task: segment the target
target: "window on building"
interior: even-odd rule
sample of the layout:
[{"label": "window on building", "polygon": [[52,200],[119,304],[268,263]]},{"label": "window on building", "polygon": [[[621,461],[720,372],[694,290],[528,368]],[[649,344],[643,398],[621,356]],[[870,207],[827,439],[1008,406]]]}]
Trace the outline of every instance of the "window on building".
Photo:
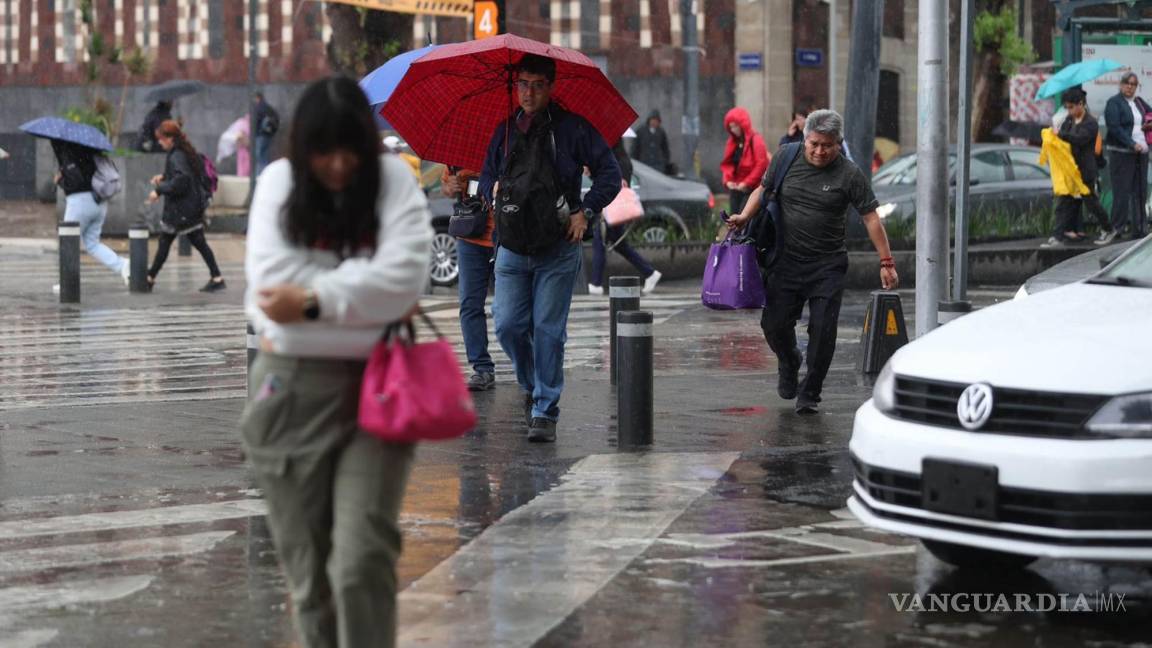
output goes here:
[{"label": "window on building", "polygon": [[900,74],[889,70],[881,70],[879,80],[879,93],[877,101],[876,128],[876,136],[886,138],[896,142],[900,142],[900,106],[901,102],[900,89]]},{"label": "window on building", "polygon": [[884,7],[884,13],[883,36],[904,40],[904,22],[905,0],[885,0]]}]

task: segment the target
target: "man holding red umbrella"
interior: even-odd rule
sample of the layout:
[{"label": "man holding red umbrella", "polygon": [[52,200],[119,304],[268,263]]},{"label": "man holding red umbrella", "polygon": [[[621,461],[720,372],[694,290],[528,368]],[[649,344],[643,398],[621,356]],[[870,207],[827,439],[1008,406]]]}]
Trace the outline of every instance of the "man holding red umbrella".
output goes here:
[{"label": "man holding red umbrella", "polygon": [[[563,384],[563,363],[568,313],[582,257],[581,242],[602,209],[611,202],[621,187],[621,171],[606,141],[588,121],[552,102],[553,87],[556,82],[556,61],[543,55],[525,54],[515,66],[514,86],[520,107],[497,127],[490,141],[479,184],[479,193],[495,207],[497,252],[495,265],[496,287],[493,309],[497,338],[514,365],[519,385],[526,392],[524,408],[529,442],[554,442]],[[581,180],[586,166],[594,183],[581,200]]]}]

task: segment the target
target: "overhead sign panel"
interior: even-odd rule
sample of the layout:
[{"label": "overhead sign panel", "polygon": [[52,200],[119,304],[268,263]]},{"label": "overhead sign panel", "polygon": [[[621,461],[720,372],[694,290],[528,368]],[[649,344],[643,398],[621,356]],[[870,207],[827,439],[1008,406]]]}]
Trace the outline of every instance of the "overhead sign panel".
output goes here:
[{"label": "overhead sign panel", "polygon": [[474,0],[327,0],[331,2],[350,5],[367,9],[419,15],[428,15],[469,18],[473,16]]}]

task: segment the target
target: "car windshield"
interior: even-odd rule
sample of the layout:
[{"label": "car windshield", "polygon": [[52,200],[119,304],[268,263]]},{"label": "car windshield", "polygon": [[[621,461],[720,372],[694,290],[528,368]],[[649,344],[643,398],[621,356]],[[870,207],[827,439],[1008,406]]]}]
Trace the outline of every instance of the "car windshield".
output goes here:
[{"label": "car windshield", "polygon": [[1152,237],[1140,243],[1121,259],[1092,279],[1091,283],[1152,288]]}]

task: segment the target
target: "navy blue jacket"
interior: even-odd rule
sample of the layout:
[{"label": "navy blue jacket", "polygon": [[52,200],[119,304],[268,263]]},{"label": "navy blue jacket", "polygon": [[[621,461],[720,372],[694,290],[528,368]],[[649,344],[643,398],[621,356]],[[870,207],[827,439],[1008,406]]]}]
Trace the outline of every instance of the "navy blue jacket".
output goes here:
[{"label": "navy blue jacket", "polygon": [[[575,211],[580,207],[599,213],[615,198],[621,187],[621,172],[613,153],[596,129],[582,117],[552,105],[533,119],[550,116],[556,145],[555,165],[560,187],[571,209]],[[493,187],[502,174],[505,163],[505,130],[510,121],[505,120],[497,128],[490,142],[478,186],[479,195],[489,204],[493,203]],[[584,166],[590,169],[592,186],[581,201],[580,195]],[[514,125],[507,144],[510,150],[522,133]],[[521,113],[519,109],[512,118],[512,122]]]},{"label": "navy blue jacket", "polygon": [[[1131,152],[1135,143],[1132,138],[1134,123],[1133,115],[1125,97],[1120,92],[1109,99],[1106,105],[1104,116],[1107,128],[1104,145],[1120,148]],[[1138,96],[1135,100],[1138,107],[1142,104]]]}]

